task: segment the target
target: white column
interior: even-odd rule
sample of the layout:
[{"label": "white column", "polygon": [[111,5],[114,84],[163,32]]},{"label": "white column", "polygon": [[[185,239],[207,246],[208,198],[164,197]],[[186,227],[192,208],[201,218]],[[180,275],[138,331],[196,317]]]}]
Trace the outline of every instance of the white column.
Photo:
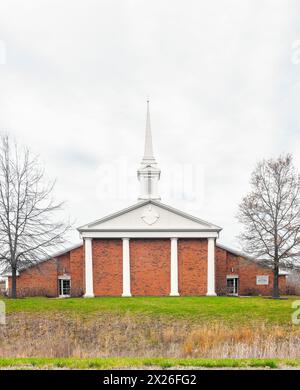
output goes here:
[{"label": "white column", "polygon": [[207,296],[216,296],[215,287],[215,239],[213,238],[208,238],[208,249],[207,270]]},{"label": "white column", "polygon": [[123,291],[122,296],[125,297],[131,297],[130,276],[130,243],[129,238],[124,238],[122,239],[123,243]]},{"label": "white column", "polygon": [[93,269],[92,248],[92,238],[86,238],[84,239],[85,247],[85,293],[84,297],[94,297],[93,284]]},{"label": "white column", "polygon": [[170,296],[179,296],[178,287],[178,259],[177,242],[177,238],[171,238],[171,262],[170,266],[171,270],[170,271],[171,281],[170,279],[171,285],[171,289]]}]

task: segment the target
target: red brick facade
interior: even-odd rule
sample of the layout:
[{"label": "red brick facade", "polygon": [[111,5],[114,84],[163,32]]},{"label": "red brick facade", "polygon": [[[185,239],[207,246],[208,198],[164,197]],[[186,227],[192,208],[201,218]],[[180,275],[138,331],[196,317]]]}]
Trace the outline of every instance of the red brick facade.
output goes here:
[{"label": "red brick facade", "polygon": [[[170,239],[130,239],[130,266],[131,292],[133,296],[168,296],[170,292]],[[71,279],[71,296],[80,296],[84,294],[85,286],[84,248],[80,246],[52,259],[43,262],[38,266],[31,267],[21,272],[17,280],[17,288],[19,296],[34,295],[42,295],[51,297],[58,296],[58,278],[62,275],[69,275]],[[217,246],[215,253],[215,270],[216,292],[220,295],[227,294],[226,280],[229,275],[238,276],[239,284],[238,295],[270,295],[272,290],[273,275],[271,270],[263,267],[252,261]],[[95,296],[122,296],[122,239],[93,239],[93,266],[94,292]],[[205,295],[207,290],[207,239],[178,239],[178,282],[180,295],[185,296]],[[269,276],[269,285],[256,285],[256,276]],[[280,276],[279,280],[281,293],[285,293],[286,276]],[[8,286],[11,287],[11,279]]]},{"label": "red brick facade", "polygon": [[94,290],[94,294],[97,296],[118,296],[122,295],[122,240],[118,239],[95,239],[93,242],[93,268]]},{"label": "red brick facade", "polygon": [[135,296],[166,296],[170,294],[170,239],[156,239],[152,240],[148,239],[132,239],[130,243],[131,293]]},{"label": "red brick facade", "polygon": [[[226,250],[216,246],[216,289],[219,296],[227,293],[226,282],[227,277],[238,275],[239,285],[238,291],[239,295],[270,295],[272,291],[273,281],[273,273],[271,269],[259,265],[253,261],[241,256],[236,255]],[[286,293],[286,277],[282,274],[279,278],[279,286],[281,294]],[[256,285],[256,276],[269,276],[269,285]]]},{"label": "red brick facade", "polygon": [[70,254],[70,264],[71,286],[71,295],[74,296],[81,296],[84,292],[85,288],[84,275],[85,266],[84,268],[84,257],[83,248],[81,245],[81,247],[74,249],[69,252]]},{"label": "red brick facade", "polygon": [[[58,276],[65,274],[70,274],[70,252],[67,253],[57,258],[42,262],[37,266],[31,267],[21,272],[17,279],[17,290],[19,296],[38,296],[36,295],[52,297],[58,296]],[[9,288],[11,288],[11,278],[9,278]]]},{"label": "red brick facade", "polygon": [[207,291],[207,243],[207,239],[178,239],[178,263],[179,285],[179,294],[186,296],[205,295]]}]

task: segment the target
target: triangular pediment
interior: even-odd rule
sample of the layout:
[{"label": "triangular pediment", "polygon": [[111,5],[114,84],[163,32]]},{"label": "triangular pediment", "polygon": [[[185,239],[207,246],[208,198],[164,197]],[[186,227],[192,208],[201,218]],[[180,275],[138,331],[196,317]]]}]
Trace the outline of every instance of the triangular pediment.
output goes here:
[{"label": "triangular pediment", "polygon": [[161,203],[158,201],[150,200],[136,203],[135,205],[83,226],[78,229],[80,231],[109,231],[113,230],[117,231],[138,230],[169,230],[167,231],[178,230],[213,231],[218,231],[222,228],[192,216],[174,208]]}]

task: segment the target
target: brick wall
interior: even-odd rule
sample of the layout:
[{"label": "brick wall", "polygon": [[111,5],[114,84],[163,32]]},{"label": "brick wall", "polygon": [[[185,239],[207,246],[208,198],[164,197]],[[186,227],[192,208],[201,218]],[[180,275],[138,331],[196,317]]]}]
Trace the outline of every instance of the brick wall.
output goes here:
[{"label": "brick wall", "polygon": [[122,295],[122,239],[94,239],[92,243],[93,263],[94,291],[94,296],[118,296]]},{"label": "brick wall", "polygon": [[[262,266],[252,261],[240,256],[238,256],[221,248],[216,247],[216,289],[218,294],[226,294],[226,275],[239,275],[239,295],[271,295],[273,286],[273,273],[271,269]],[[256,285],[256,276],[263,276],[269,276],[269,285]],[[281,295],[286,293],[286,280],[285,276],[279,276],[279,286]]]},{"label": "brick wall", "polygon": [[[17,292],[18,296],[38,296],[36,295],[53,297],[58,296],[58,276],[66,273],[70,273],[70,252],[69,252],[55,259],[51,259],[41,263],[37,266],[33,266],[21,272],[17,279]],[[9,278],[9,289],[11,289],[11,278]]]},{"label": "brick wall", "polygon": [[170,294],[170,239],[130,239],[130,253],[131,275],[131,291],[132,295],[141,296],[165,296]]},{"label": "brick wall", "polygon": [[70,251],[70,264],[71,286],[71,295],[74,296],[82,296],[84,292],[85,288],[85,279],[84,272],[85,274],[84,257],[84,250],[83,246],[80,247]]},{"label": "brick wall", "polygon": [[226,294],[227,291],[226,286],[227,264],[227,251],[224,250],[216,246],[215,251],[215,264],[216,286],[216,293],[221,295]]},{"label": "brick wall", "polygon": [[207,239],[178,239],[178,261],[179,283],[179,293],[184,296],[205,295],[207,291],[207,257],[208,243]]},{"label": "brick wall", "polygon": [[[168,296],[170,292],[170,252],[171,248],[169,239],[130,239],[131,291],[133,296]],[[66,273],[71,275],[71,296],[81,296],[85,289],[84,264],[84,247],[80,246],[54,259],[49,260],[21,272],[17,280],[17,287],[19,296],[43,295],[48,296],[58,296],[58,276]],[[272,291],[273,279],[272,270],[258,265],[251,261],[216,246],[216,290],[219,295],[226,294],[226,275],[239,275],[239,295],[255,294],[270,295]],[[93,258],[94,292],[96,296],[122,296],[122,239],[93,239]],[[178,263],[179,291],[182,296],[197,295],[205,295],[207,290],[207,239],[178,239]],[[269,275],[269,286],[256,285],[256,275]],[[285,293],[286,277],[280,276],[279,281],[281,294]],[[9,286],[11,289],[11,278],[9,278]]]}]

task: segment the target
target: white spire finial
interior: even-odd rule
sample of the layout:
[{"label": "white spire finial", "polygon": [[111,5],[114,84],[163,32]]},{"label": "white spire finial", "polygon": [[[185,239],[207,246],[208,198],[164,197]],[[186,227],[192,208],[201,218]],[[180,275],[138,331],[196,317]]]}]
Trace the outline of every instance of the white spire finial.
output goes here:
[{"label": "white spire finial", "polygon": [[148,199],[160,200],[160,196],[158,190],[158,182],[160,178],[160,170],[157,166],[153,153],[152,137],[151,130],[150,118],[149,101],[149,97],[147,97],[147,113],[146,126],[145,143],[144,156],[142,160],[140,168],[138,171],[138,178],[140,182],[140,191],[139,200],[150,200]]},{"label": "white spire finial", "polygon": [[149,160],[154,161],[153,150],[152,138],[151,129],[150,114],[149,101],[149,97],[147,97],[147,112],[146,123],[145,142],[144,155],[143,160]]}]

